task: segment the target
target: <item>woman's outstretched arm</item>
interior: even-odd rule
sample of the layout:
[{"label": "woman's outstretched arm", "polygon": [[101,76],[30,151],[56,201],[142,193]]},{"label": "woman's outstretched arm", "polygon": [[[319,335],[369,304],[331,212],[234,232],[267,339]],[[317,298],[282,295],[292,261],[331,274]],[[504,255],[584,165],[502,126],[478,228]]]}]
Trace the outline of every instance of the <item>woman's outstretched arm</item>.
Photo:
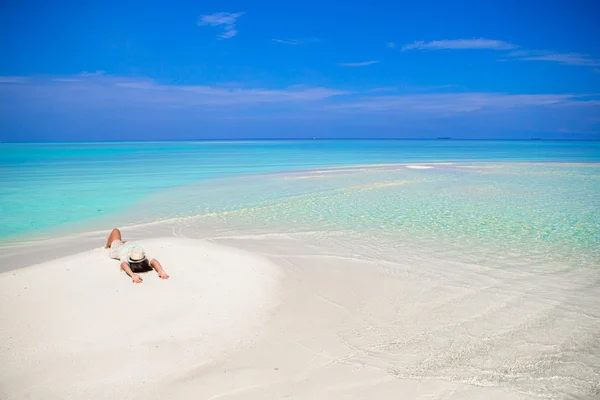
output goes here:
[{"label": "woman's outstretched arm", "polygon": [[150,260],[150,265],[153,267],[158,274],[160,278],[164,279],[168,279],[170,277],[169,276],[164,270],[161,265],[159,261],[155,259],[154,258],[151,262]]},{"label": "woman's outstretched arm", "polygon": [[127,262],[122,262],[121,265],[121,267],[127,274],[129,276],[132,278],[132,282],[137,283],[142,283],[143,279],[138,275],[133,273]]}]

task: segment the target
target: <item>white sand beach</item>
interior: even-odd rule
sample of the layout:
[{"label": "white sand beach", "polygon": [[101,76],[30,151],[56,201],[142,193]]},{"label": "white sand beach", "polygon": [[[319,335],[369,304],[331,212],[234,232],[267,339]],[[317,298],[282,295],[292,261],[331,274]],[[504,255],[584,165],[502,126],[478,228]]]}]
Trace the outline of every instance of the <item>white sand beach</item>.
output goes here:
[{"label": "white sand beach", "polygon": [[116,261],[107,258],[107,250],[100,248],[0,274],[0,337],[2,361],[0,368],[0,399],[40,398],[49,399],[149,398],[137,396],[147,388],[155,389],[155,385],[180,378],[181,374],[210,363],[246,341],[251,342],[274,309],[279,275],[277,268],[264,259],[248,253],[206,242],[179,238],[160,238],[140,242],[152,257],[156,257],[166,265],[172,278],[163,281],[154,273],[145,273],[143,284],[134,284],[119,268]]},{"label": "white sand beach", "polygon": [[[172,278],[163,282],[153,273],[145,274],[143,284],[134,285],[100,247],[57,259],[66,249],[53,242],[56,252],[46,251],[47,262],[0,273],[0,399],[349,399],[444,398],[522,399],[575,397],[588,398],[599,391],[598,353],[589,351],[597,341],[599,288],[590,284],[586,271],[575,271],[567,275],[534,275],[531,270],[504,270],[446,261],[401,247],[374,250],[346,235],[270,234],[214,237],[209,241],[163,235],[168,229],[149,231],[149,235],[161,238],[140,240],[152,257],[159,258]],[[91,239],[70,237],[69,244]],[[139,231],[124,234],[133,238]],[[178,235],[191,233],[181,228]]]}]

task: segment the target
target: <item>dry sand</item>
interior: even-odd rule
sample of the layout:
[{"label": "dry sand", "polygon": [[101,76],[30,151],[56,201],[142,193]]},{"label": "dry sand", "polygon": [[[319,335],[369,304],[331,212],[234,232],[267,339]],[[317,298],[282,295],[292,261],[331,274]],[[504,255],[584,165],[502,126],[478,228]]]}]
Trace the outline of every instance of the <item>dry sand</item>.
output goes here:
[{"label": "dry sand", "polygon": [[153,272],[143,275],[143,284],[135,284],[119,269],[118,262],[107,257],[107,250],[100,248],[29,267],[0,274],[0,399],[114,399],[137,398],[144,390],[179,377],[182,371],[188,372],[225,355],[228,351],[253,339],[277,304],[278,269],[266,260],[248,253],[202,241],[177,238],[140,241],[150,255],[163,263],[171,278],[163,281]]}]

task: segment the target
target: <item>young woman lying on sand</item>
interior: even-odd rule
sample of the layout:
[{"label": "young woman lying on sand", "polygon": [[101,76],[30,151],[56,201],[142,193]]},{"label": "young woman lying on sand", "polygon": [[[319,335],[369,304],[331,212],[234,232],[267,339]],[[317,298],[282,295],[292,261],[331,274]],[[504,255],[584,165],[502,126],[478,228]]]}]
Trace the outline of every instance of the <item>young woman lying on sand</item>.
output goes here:
[{"label": "young woman lying on sand", "polygon": [[108,237],[105,248],[109,248],[109,257],[120,260],[122,269],[131,277],[134,283],[141,283],[143,279],[136,273],[148,272],[153,269],[157,272],[160,278],[168,280],[169,276],[164,270],[157,259],[148,260],[143,249],[140,245],[130,242],[122,241],[121,232],[115,228]]}]

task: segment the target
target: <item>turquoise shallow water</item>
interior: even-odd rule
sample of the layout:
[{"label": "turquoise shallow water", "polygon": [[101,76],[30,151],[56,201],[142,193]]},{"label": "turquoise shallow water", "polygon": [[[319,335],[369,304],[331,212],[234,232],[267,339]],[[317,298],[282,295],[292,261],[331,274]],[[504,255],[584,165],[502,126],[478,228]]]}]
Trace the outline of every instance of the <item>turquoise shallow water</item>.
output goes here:
[{"label": "turquoise shallow water", "polygon": [[[480,264],[497,260],[506,268],[506,258],[545,265],[559,261],[564,265],[600,265],[600,164],[573,163],[462,162],[458,163],[401,164],[337,168],[263,174],[250,177],[231,177],[206,181],[157,192],[124,211],[114,215],[114,224],[120,222],[130,225],[170,219],[186,237],[201,231],[209,236],[230,236],[267,233],[284,233],[318,235],[339,232],[362,241],[371,239],[380,248],[411,244],[414,249],[451,250],[456,253],[451,258]],[[390,242],[383,247],[382,241]]]},{"label": "turquoise shallow water", "polygon": [[[435,162],[557,162],[592,163],[600,161],[600,142],[492,141],[347,140],[319,141],[186,142],[78,144],[0,144],[0,238],[26,237],[87,221],[91,225],[118,217],[132,222],[149,221],[231,208],[246,209],[259,200],[279,204],[270,215],[255,218],[282,222],[293,220],[296,212],[300,224],[351,226],[361,229],[379,228],[398,231],[410,224],[414,228],[469,235],[494,230],[494,219],[513,220],[516,226],[535,227],[536,235],[554,237],[559,231],[564,238],[573,232],[580,242],[595,239],[593,235],[597,222],[594,210],[598,203],[598,170],[593,167],[567,165],[530,168],[521,166],[499,174],[492,170],[462,169],[404,170],[403,174],[387,172],[341,175],[335,179],[307,179],[267,180],[268,190],[258,190],[261,179],[242,180],[231,187],[232,181],[221,180],[240,176],[362,164]],[[418,180],[421,184],[379,190],[354,198],[343,190],[345,185],[362,185],[389,180]],[[552,218],[537,221],[531,211],[543,206]],[[157,199],[163,199],[137,213],[139,204],[151,203]],[[392,204],[404,204],[407,211],[403,216]],[[482,199],[505,200],[498,204],[481,203]],[[569,221],[580,221],[584,215],[587,222],[567,227]],[[342,199],[352,199],[352,207],[338,203]],[[176,198],[170,195],[179,190],[187,191]],[[300,195],[295,208],[289,199]],[[467,218],[469,223],[459,225],[456,219]],[[200,185],[215,181],[209,190]],[[326,197],[314,195],[324,189]],[[308,212],[311,218],[301,217]],[[277,212],[287,209],[289,214]]]}]

